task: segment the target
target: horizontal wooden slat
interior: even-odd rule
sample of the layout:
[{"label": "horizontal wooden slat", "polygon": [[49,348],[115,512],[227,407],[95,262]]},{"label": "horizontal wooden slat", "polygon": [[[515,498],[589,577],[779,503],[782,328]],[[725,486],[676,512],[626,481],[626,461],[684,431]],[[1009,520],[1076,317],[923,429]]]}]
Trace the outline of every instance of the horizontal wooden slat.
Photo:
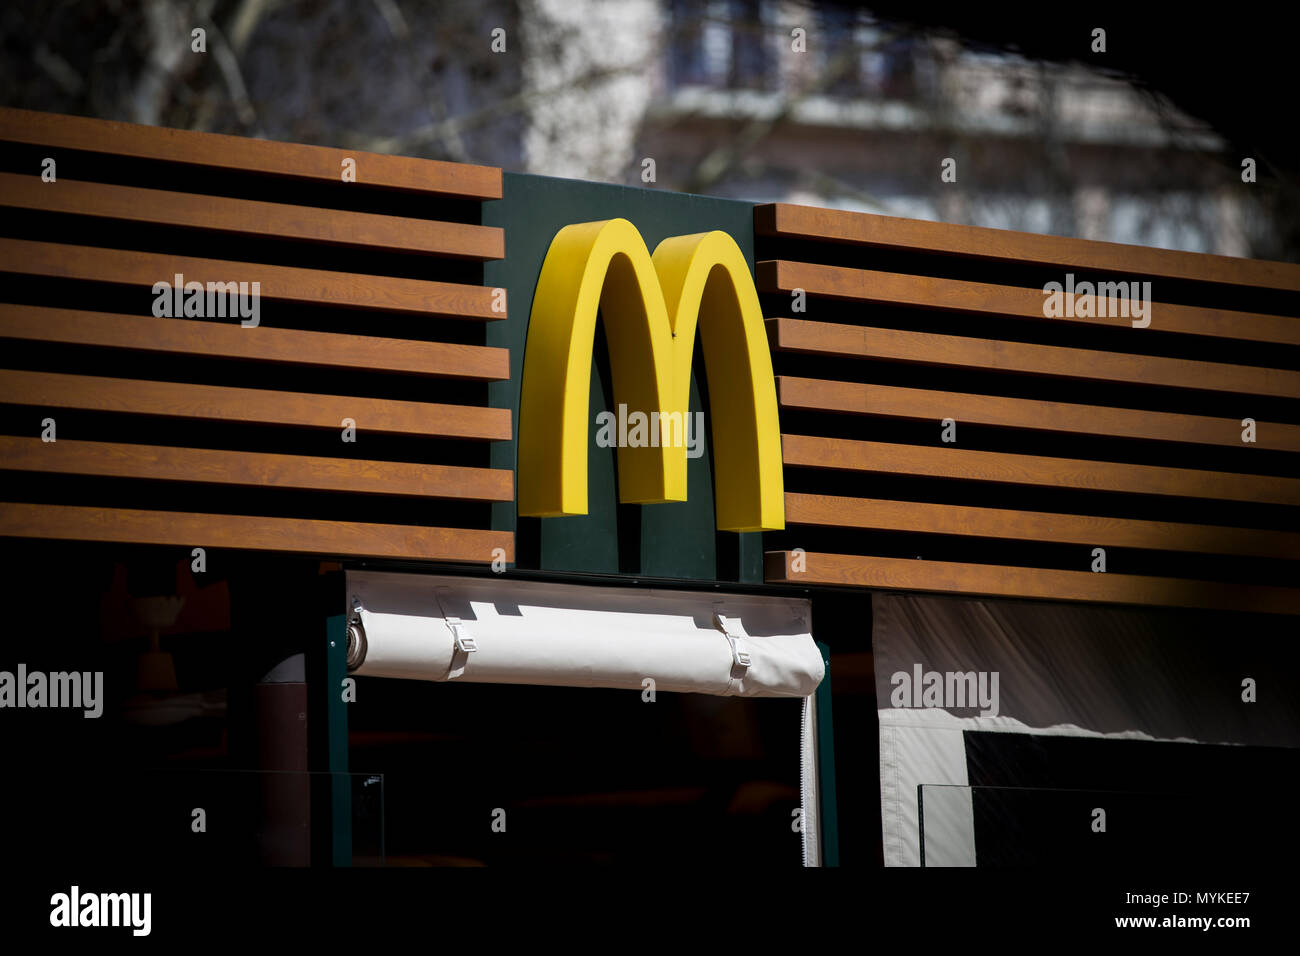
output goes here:
[{"label": "horizontal wooden slat", "polygon": [[811,295],[843,300],[898,306],[928,308],[963,313],[1090,325],[1118,326],[1130,329],[1134,336],[1161,331],[1292,345],[1300,344],[1300,318],[1160,303],[1149,304],[1151,322],[1148,328],[1132,328],[1132,319],[1116,314],[1098,318],[1077,317],[1047,318],[1044,314],[1045,294],[1039,289],[776,260],[758,261],[755,278],[761,292],[790,292],[798,287]]},{"label": "horizontal wooden slat", "polygon": [[15,503],[0,503],[0,536],[190,547],[206,547],[269,552],[287,552],[325,556],[433,560],[489,564],[495,558],[494,550],[501,548],[507,561],[514,561],[513,536],[511,532],[319,520]]},{"label": "horizontal wooden slat", "polygon": [[778,376],[778,389],[781,406],[787,408],[934,421],[937,436],[940,422],[947,417],[964,423],[1084,435],[1092,435],[1300,452],[1300,425],[1257,422],[1257,440],[1253,445],[1243,443],[1241,419],[1222,419],[1163,412],[1075,404],[911,388]]},{"label": "horizontal wooden slat", "polygon": [[972,450],[839,439],[783,434],[783,459],[785,466],[823,468],[882,474],[908,475],[1110,492],[1267,503],[1300,506],[1300,479],[1120,463],[1065,459]]},{"label": "horizontal wooden slat", "polygon": [[943,367],[955,367],[1108,382],[1116,382],[1300,399],[1300,372],[1160,357],[1070,348],[775,317],[766,321],[774,349],[805,354],[834,355]]},{"label": "horizontal wooden slat", "polygon": [[785,524],[938,534],[1025,541],[1034,541],[1300,560],[1300,534],[1258,529],[1248,529],[1084,515],[1058,514],[1002,509],[797,493],[785,493]]},{"label": "horizontal wooden slat", "polygon": [[502,409],[299,393],[233,387],[135,380],[0,369],[0,403],[143,414],[185,419],[203,419],[341,430],[343,418],[354,419],[359,436],[369,431],[382,434],[508,441],[511,437],[510,409]]},{"label": "horizontal wooden slat", "polygon": [[972,564],[809,552],[798,556],[806,570],[793,570],[793,552],[768,552],[765,556],[765,578],[768,583],[815,584],[1068,601],[1167,606],[1283,614],[1300,614],[1300,589],[1109,573]]},{"label": "horizontal wooden slat", "polygon": [[359,370],[479,380],[506,380],[510,375],[508,350],[502,348],[264,327],[244,328],[234,323],[146,317],[41,307],[0,304],[0,337],[125,349],[154,353],[269,362],[325,368]]},{"label": "horizontal wooden slat", "polygon": [[760,235],[795,237],[866,246],[927,252],[989,260],[1095,270],[1294,291],[1300,291],[1300,265],[1010,231],[787,204],[765,204],[755,208],[755,230]]},{"label": "horizontal wooden slat", "polygon": [[512,474],[509,470],[311,456],[256,453],[209,449],[112,443],[63,439],[48,443],[36,438],[0,436],[0,468],[20,471],[207,483],[242,486],[456,499],[471,501],[513,501]]},{"label": "horizontal wooden slat", "polygon": [[[203,132],[187,131],[8,108],[0,110],[0,140],[173,162],[200,167],[244,171],[335,184],[342,188],[373,187],[468,198],[497,199],[503,197],[501,169],[368,152],[279,142]],[[343,160],[355,160],[356,183],[342,182]]]},{"label": "horizontal wooden slat", "polygon": [[358,274],[153,253],[0,238],[0,271],[146,287],[140,291],[142,310],[153,305],[152,285],[158,282],[172,283],[177,272],[188,282],[259,282],[261,298],[307,304],[486,320],[506,318],[506,311],[492,311],[494,292],[492,288],[432,281]]},{"label": "horizontal wooden slat", "polygon": [[47,184],[36,174],[0,173],[0,206],[91,216],[106,219],[210,230],[239,235],[261,236],[340,246],[478,260],[499,259],[504,257],[504,230],[494,227],[310,207],[61,179]]}]

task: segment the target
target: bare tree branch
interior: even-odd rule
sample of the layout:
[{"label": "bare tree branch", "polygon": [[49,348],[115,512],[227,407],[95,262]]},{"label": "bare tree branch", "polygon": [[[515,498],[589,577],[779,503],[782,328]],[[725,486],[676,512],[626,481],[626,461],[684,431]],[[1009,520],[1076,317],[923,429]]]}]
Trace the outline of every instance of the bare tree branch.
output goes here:
[{"label": "bare tree branch", "polygon": [[[246,127],[252,127],[258,118],[248,95],[235,52],[216,23],[208,17],[204,21],[212,46],[212,50],[240,122]],[[192,126],[196,129],[208,129],[213,111],[208,100],[200,109],[199,114]]]},{"label": "bare tree branch", "polygon": [[373,137],[352,133],[349,144],[355,148],[384,153],[408,152],[446,136],[449,129],[458,132],[482,125],[507,115],[522,111],[535,102],[553,97],[574,88],[596,83],[609,78],[639,73],[645,69],[646,63],[634,62],[619,67],[597,69],[555,87],[527,90],[508,97],[503,97],[480,109],[425,126],[402,136],[394,137]]}]

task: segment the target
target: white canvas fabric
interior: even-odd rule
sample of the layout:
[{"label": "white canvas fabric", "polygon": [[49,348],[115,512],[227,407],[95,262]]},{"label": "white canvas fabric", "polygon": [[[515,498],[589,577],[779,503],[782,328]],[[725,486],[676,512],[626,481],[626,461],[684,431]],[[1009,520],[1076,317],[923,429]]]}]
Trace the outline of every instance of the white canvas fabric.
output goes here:
[{"label": "white canvas fabric", "polygon": [[[959,721],[940,711],[881,710],[879,714],[882,833],[885,866],[920,866],[920,811],[918,797],[918,785],[947,785],[965,788],[968,782],[965,748]],[[963,807],[949,807],[939,816],[953,840],[947,844],[953,848],[940,863],[931,852],[927,865],[974,866],[974,832],[969,810],[969,793],[966,789],[965,818],[955,813]],[[940,841],[931,840],[931,848]]]},{"label": "white canvas fabric", "polygon": [[[824,675],[824,664],[812,637],[810,603],[792,599],[697,592],[589,586],[377,572],[348,572],[348,592],[365,633],[365,659],[353,672],[365,676],[583,687],[642,689],[646,678],[654,679],[655,690],[752,697],[805,697],[813,693]],[[452,624],[458,619],[460,636],[474,644],[473,652],[458,650]],[[730,634],[750,665],[737,664]]]},{"label": "white canvas fabric", "polygon": [[[1300,704],[1296,699],[1287,620],[1211,618],[1208,614],[1176,615],[1152,610],[879,593],[872,595],[872,638],[878,708],[883,853],[886,866],[919,866],[922,832],[917,785],[932,785],[924,820],[926,866],[976,866],[965,732],[993,732],[1112,739],[1300,747]],[[987,712],[973,700],[919,701],[916,676],[921,672],[945,675],[958,674],[997,676],[997,692]],[[1248,705],[1242,702],[1242,678],[1252,676],[1273,692]],[[913,694],[894,696],[905,683],[894,675],[905,675]]]}]

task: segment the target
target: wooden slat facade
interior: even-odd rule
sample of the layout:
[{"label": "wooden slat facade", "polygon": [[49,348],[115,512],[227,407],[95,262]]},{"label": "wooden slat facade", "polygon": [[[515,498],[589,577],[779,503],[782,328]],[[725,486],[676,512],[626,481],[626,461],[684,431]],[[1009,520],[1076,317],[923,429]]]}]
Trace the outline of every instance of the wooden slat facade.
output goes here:
[{"label": "wooden slat facade", "polygon": [[[0,109],[0,150],[10,154],[0,174],[0,209],[12,224],[0,242],[0,402],[5,408],[0,436],[0,536],[309,554],[324,557],[478,563],[513,559],[513,533],[492,529],[491,506],[514,500],[513,471],[490,467],[489,444],[512,438],[512,411],[489,406],[487,384],[511,378],[509,351],[485,345],[484,323],[507,318],[503,291],[484,286],[482,263],[505,257],[504,229],[482,225],[480,203],[503,196],[500,169]],[[155,283],[172,283],[178,273],[186,283],[257,283],[259,322],[246,328],[223,300],[216,315],[155,312]],[[39,163],[27,168],[31,156],[50,156],[59,164],[55,181],[43,182]],[[355,181],[342,180],[344,159],[355,161]]]},{"label": "wooden slat facade", "polygon": [[[765,538],[769,583],[1300,614],[1300,350],[1300,266],[774,204],[756,207],[757,274],[777,376],[783,431],[787,528]],[[1065,282],[1067,270],[1087,282],[1151,281],[1150,326],[1133,328],[1133,315],[1046,317],[1045,284]],[[1223,343],[1233,357],[1226,360],[1199,343]],[[1069,331],[1059,345],[1044,322]],[[1104,573],[1092,563],[1099,547],[1107,557]],[[989,278],[968,263],[988,264]]]},{"label": "wooden slat facade", "polygon": [[[11,224],[0,241],[1,463],[0,535],[272,550],[325,555],[486,563],[513,549],[513,535],[493,530],[492,505],[513,500],[513,473],[491,466],[492,444],[513,438],[511,410],[489,406],[489,385],[511,378],[509,351],[487,346],[488,323],[509,317],[503,293],[483,282],[483,264],[506,255],[505,230],[483,226],[480,204],[503,196],[501,170],[0,109],[0,205]],[[1297,613],[1300,525],[1300,266],[773,204],[755,207],[756,271],[778,381],[788,527],[765,535],[769,582]],[[1151,281],[1150,326],[1136,328],[1128,315],[1047,317],[1043,287],[1069,273],[1089,282]],[[260,324],[243,328],[238,315],[155,315],[153,286],[180,273],[188,283],[258,283]],[[43,182],[34,157],[64,158],[57,181]],[[1112,550],[1106,574],[1087,570],[1094,547]],[[344,159],[356,161],[356,182],[341,180]],[[944,418],[956,421],[956,442],[942,440]],[[1123,293],[1091,303],[1130,306]],[[795,552],[809,570],[790,571]]]}]

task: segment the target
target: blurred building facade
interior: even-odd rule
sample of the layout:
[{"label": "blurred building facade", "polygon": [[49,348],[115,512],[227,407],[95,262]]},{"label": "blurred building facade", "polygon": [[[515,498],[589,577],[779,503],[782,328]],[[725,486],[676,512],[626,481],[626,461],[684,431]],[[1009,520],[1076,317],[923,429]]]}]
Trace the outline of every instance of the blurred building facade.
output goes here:
[{"label": "blurred building facade", "polygon": [[785,200],[927,219],[1242,256],[1271,246],[1269,212],[1254,203],[1235,160],[1224,158],[1225,143],[1213,132],[1127,81],[1086,67],[1039,64],[1012,55],[968,49],[955,39],[915,33],[851,9],[760,0],[677,0],[655,5],[662,35],[644,39],[651,93],[636,134],[637,156],[623,168],[626,182],[640,182],[645,158],[653,158],[659,186],[757,200]]},{"label": "blurred building facade", "polygon": [[[1171,108],[1160,96],[1088,65],[1042,63],[874,18],[856,5],[778,0],[486,0],[472,5],[342,0],[151,0],[142,4],[13,3],[0,16],[5,45],[0,74],[4,105],[502,166],[513,170],[763,201],[795,201],[927,219],[1241,256],[1287,257],[1269,195],[1242,181],[1240,161],[1214,131]],[[205,30],[206,51],[193,51],[193,30]]]}]

